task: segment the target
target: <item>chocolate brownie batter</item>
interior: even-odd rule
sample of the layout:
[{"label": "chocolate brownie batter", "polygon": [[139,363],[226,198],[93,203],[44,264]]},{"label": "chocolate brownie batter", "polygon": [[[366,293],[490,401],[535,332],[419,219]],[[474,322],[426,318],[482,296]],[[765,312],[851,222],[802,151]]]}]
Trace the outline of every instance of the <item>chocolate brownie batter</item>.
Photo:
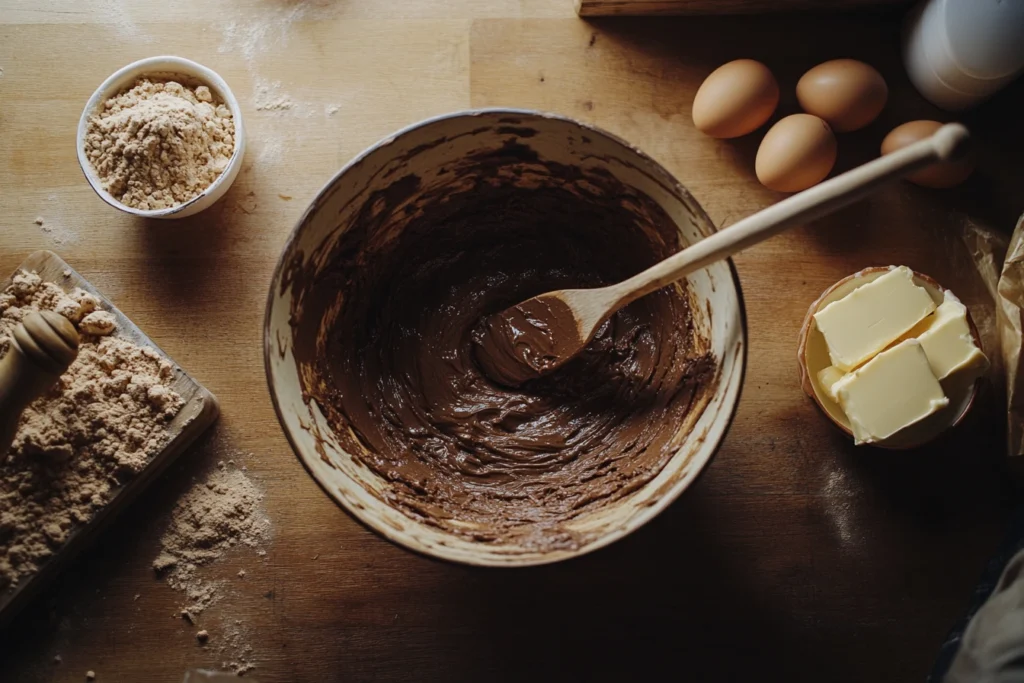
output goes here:
[{"label": "chocolate brownie batter", "polygon": [[[610,180],[603,188],[594,180],[559,181],[553,186],[527,189],[483,182],[468,192],[424,198],[411,175],[402,191],[370,199],[366,223],[349,229],[330,252],[310,259],[321,264],[314,281],[300,287],[317,292],[299,301],[295,339],[317,337],[316,349],[296,350],[308,400],[316,400],[338,439],[356,458],[390,483],[388,500],[414,518],[481,542],[515,543],[538,549],[573,548],[586,541],[566,523],[628,496],[660,473],[685,435],[676,433],[705,409],[715,378],[715,364],[695,326],[687,291],[671,286],[636,301],[612,316],[581,355],[556,371],[514,387],[492,380],[477,365],[473,339],[485,317],[547,290],[604,285],[625,278],[678,250],[676,228],[656,204]],[[288,283],[305,275],[290,273]]]},{"label": "chocolate brownie batter", "polygon": [[527,300],[483,319],[472,334],[477,362],[489,377],[509,387],[518,387],[549,372],[572,356],[578,350],[580,337],[572,309],[558,297],[539,297]]}]

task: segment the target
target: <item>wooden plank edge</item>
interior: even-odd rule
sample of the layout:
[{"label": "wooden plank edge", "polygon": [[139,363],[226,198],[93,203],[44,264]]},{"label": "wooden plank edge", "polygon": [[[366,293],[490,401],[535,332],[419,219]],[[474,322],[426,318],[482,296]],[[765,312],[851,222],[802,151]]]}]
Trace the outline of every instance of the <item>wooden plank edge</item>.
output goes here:
[{"label": "wooden plank edge", "polygon": [[763,1],[746,6],[741,3],[732,2],[724,6],[706,2],[698,3],[681,0],[652,0],[648,1],[626,0],[574,0],[575,10],[579,17],[676,16],[693,16],[779,14],[788,12],[813,13],[826,13],[840,11],[876,10],[894,7],[909,6],[913,0],[867,0],[824,2],[780,3],[780,6],[768,7]]}]

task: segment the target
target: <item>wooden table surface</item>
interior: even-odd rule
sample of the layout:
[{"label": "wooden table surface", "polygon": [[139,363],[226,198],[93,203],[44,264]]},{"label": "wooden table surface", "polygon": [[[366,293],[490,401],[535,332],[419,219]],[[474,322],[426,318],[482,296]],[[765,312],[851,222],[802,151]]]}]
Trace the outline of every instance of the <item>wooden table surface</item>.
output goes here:
[{"label": "wooden table surface", "polygon": [[[226,579],[247,570],[200,619],[214,641],[237,620],[248,631],[259,681],[650,680],[720,680],[911,681],[924,678],[946,633],[967,606],[976,579],[1003,534],[1013,495],[1001,472],[1001,407],[990,391],[970,421],[939,446],[910,454],[857,449],[821,417],[797,385],[795,338],[807,305],[830,283],[864,266],[903,263],[955,288],[991,331],[986,297],[959,237],[966,222],[1008,232],[1024,209],[1020,84],[964,119],[979,137],[980,172],[959,190],[936,192],[900,184],[833,217],[775,238],[737,258],[749,319],[749,366],[743,398],[730,434],[704,476],[671,508],[632,537],[577,561],[529,570],[487,571],[435,562],[389,544],[351,519],[318,488],[289,449],[273,413],[263,374],[260,333],[266,288],[284,239],[316,191],[351,157],[383,135],[428,116],[463,108],[502,105],[557,111],[605,127],[655,156],[687,186],[721,227],[780,198],[756,183],[752,166],[759,135],[729,142],[703,138],[689,123],[690,101],[702,78],[723,61],[743,56],[762,59],[776,71],[784,93],[780,113],[795,112],[793,86],[802,71],[829,57],[859,57],[878,65],[890,83],[891,103],[872,127],[840,138],[840,169],[871,159],[888,129],[912,118],[947,118],[915,94],[898,63],[898,13],[802,17],[578,20],[569,0],[164,0],[0,0],[0,271],[8,272],[34,249],[53,248],[93,283],[222,402],[221,422],[0,638],[0,681],[80,681],[92,669],[101,681],[177,682],[190,666],[216,666],[224,657],[195,643],[193,627],[172,616],[182,597],[154,577],[151,567],[166,514],[191,479],[221,458],[240,458],[263,486],[274,535],[265,561],[242,549],[209,570]],[[134,59],[168,53],[190,57],[221,72],[242,102],[250,138],[245,168],[226,198],[204,214],[178,222],[146,223],[113,211],[92,194],[76,163],[73,136],[82,105],[105,76]],[[273,93],[290,98],[289,109],[259,109]]]}]

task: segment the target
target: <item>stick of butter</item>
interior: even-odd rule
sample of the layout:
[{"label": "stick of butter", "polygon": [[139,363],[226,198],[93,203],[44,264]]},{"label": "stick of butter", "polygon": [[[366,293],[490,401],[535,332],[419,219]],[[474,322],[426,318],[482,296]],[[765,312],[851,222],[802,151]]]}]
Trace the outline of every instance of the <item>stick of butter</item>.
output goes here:
[{"label": "stick of butter", "polygon": [[817,377],[819,384],[826,394],[833,400],[838,402],[838,398],[834,390],[835,384],[843,377],[845,373],[834,366],[829,366],[818,372]]},{"label": "stick of butter", "polygon": [[976,345],[968,324],[966,307],[953,295],[946,290],[943,303],[939,305],[934,314],[924,319],[913,328],[908,335],[917,338],[925,352],[933,373],[938,380],[943,380],[955,374],[962,374],[964,382],[969,383],[981,376],[988,369],[989,361],[982,351]]},{"label": "stick of butter", "polygon": [[831,388],[850,421],[857,445],[882,441],[909,426],[916,423],[948,405],[949,401],[933,373],[922,345],[915,339],[908,339],[879,354],[859,368],[836,381]]},{"label": "stick of butter", "polygon": [[898,339],[937,308],[927,290],[913,283],[913,272],[904,265],[893,269],[869,283],[859,287],[843,298],[827,305],[814,315],[814,320],[826,341],[832,364],[840,370],[847,372],[857,367]]}]

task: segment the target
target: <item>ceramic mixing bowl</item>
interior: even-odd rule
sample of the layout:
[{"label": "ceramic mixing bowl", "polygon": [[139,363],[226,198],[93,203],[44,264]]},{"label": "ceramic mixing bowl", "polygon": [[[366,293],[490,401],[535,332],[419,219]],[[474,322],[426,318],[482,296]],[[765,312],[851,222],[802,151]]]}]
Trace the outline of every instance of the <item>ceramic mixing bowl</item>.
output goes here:
[{"label": "ceramic mixing bowl", "polygon": [[318,405],[303,389],[304,368],[295,358],[306,355],[313,337],[320,337],[317,322],[303,319],[303,295],[318,284],[318,274],[343,235],[350,246],[354,235],[363,240],[368,229],[401,231],[403,222],[422,208],[415,195],[396,207],[387,201],[415,175],[422,201],[445,201],[447,191],[464,191],[478,164],[487,165],[488,177],[526,188],[547,182],[545,168],[567,169],[593,192],[586,178],[609,180],[655,201],[677,227],[680,245],[688,245],[714,232],[714,226],[688,191],[654,160],[612,135],[564,117],[517,110],[479,110],[446,115],[413,125],[372,146],[335,175],[318,194],[289,237],[275,271],[268,298],[264,332],[265,366],[274,406],[288,440],[304,466],[329,495],[355,517],[385,537],[408,548],[442,559],[475,565],[520,566],[554,562],[595,550],[629,534],[661,512],[693,483],[718,448],[733,417],[743,381],[747,345],[742,297],[732,262],[719,262],[689,277],[688,287],[695,324],[717,362],[715,378],[700,409],[691,411],[684,424],[673,425],[672,456],[659,474],[634,492],[610,504],[577,517],[569,524],[583,541],[577,547],[544,548],[507,542],[475,540],[431,525],[388,503],[388,484],[339,444],[353,441],[336,437]]}]

